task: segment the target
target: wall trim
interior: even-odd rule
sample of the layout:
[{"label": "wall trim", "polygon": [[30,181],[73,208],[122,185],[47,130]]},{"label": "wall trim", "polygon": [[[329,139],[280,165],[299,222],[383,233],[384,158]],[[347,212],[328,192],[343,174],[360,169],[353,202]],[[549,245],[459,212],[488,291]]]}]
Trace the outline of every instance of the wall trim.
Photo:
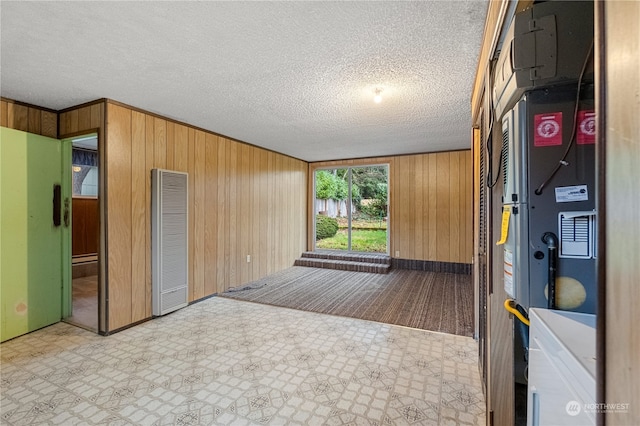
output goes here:
[{"label": "wall trim", "polygon": [[381,160],[396,157],[416,156],[423,155],[442,153],[446,153],[466,151],[470,151],[473,149],[469,146],[468,148],[450,149],[435,151],[417,152],[413,153],[393,154],[370,157],[361,157],[342,159],[323,160],[308,162],[308,164],[316,169],[329,168],[333,168],[337,167],[333,164],[322,166],[315,166],[316,164],[332,162],[345,162],[344,164],[345,167],[353,167],[346,162],[370,160],[374,161],[370,164],[376,164],[375,160],[379,159]]},{"label": "wall trim", "polygon": [[392,268],[394,269],[415,270],[442,273],[451,273],[467,275],[471,275],[472,269],[472,264],[463,263],[447,262],[432,261],[408,259],[392,258]]},{"label": "wall trim", "polygon": [[100,98],[93,101],[87,102],[73,106],[57,111],[51,110],[60,114],[72,111],[90,106],[92,106],[98,104],[106,103],[108,99],[104,98]]}]

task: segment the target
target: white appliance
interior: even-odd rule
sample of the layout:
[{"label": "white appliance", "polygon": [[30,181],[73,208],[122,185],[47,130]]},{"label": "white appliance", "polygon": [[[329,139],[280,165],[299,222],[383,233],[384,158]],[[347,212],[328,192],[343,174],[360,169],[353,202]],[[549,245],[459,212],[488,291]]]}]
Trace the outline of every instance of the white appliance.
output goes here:
[{"label": "white appliance", "polygon": [[538,308],[530,308],[529,313],[531,323],[530,332],[528,383],[527,426],[572,425],[580,426],[595,425],[596,403],[595,405],[596,383],[595,378],[596,374],[595,315]]},{"label": "white appliance", "polygon": [[188,173],[156,169],[152,169],[152,176],[152,312],[154,316],[164,315],[188,305]]}]

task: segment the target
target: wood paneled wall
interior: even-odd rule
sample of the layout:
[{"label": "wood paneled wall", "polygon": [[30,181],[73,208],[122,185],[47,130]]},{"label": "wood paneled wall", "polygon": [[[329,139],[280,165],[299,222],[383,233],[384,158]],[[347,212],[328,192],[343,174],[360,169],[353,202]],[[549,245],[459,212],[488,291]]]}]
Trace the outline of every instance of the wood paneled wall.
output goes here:
[{"label": "wood paneled wall", "polygon": [[[472,221],[472,159],[470,150],[340,161],[318,162],[309,164],[310,176],[309,224],[313,223],[313,200],[312,181],[315,170],[320,168],[354,166],[376,164],[389,164],[389,209],[390,255],[397,258],[460,263],[471,263],[473,242]],[[307,239],[312,244],[314,239],[312,225],[310,227]]]},{"label": "wood paneled wall", "polygon": [[458,151],[395,157],[391,175],[392,211],[394,215],[391,220],[391,253],[400,252],[400,258],[471,264],[473,239],[472,224],[472,160],[471,151]]},{"label": "wood paneled wall", "polygon": [[604,212],[605,260],[603,289],[599,294],[604,297],[605,315],[604,341],[597,343],[605,347],[598,355],[604,355],[604,373],[598,377],[605,380],[603,400],[597,402],[627,404],[627,409],[607,410],[604,418],[606,425],[640,425],[640,334],[637,329],[640,321],[638,278],[640,274],[640,194],[636,188],[640,178],[640,86],[640,27],[640,2],[605,2],[597,6],[604,8],[604,25],[599,25],[598,31],[604,31],[604,91],[604,141],[601,145],[605,159],[603,178],[605,189],[604,199],[607,207]]},{"label": "wood paneled wall", "polygon": [[57,112],[33,106],[30,106],[2,98],[0,101],[0,125],[9,128],[49,137],[54,138],[58,138]]},{"label": "wood paneled wall", "polygon": [[101,100],[79,106],[71,109],[63,110],[59,115],[59,137],[62,139],[72,136],[80,135],[85,133],[98,132],[98,147],[100,152],[100,143],[103,137],[104,124],[105,104],[105,100]]},{"label": "wood paneled wall", "polygon": [[107,107],[106,165],[107,169],[106,196],[108,224],[109,330],[115,330],[151,316],[151,226],[150,221],[151,191],[150,170],[157,168],[189,172],[189,299],[193,301],[246,283],[290,266],[306,246],[307,163],[155,116],[109,101]]},{"label": "wood paneled wall", "polygon": [[72,256],[80,256],[98,253],[99,231],[99,206],[97,198],[84,198],[74,197],[72,200]]}]

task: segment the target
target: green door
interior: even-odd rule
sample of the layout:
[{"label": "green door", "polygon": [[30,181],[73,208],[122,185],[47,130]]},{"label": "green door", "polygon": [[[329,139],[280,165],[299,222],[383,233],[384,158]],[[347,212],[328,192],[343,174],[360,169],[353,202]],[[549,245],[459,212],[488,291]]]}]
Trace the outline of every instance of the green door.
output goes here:
[{"label": "green door", "polygon": [[[63,289],[68,291],[70,280],[70,201],[71,173],[70,164],[70,146],[58,140],[2,127],[0,138],[0,298],[1,319],[0,342],[60,321],[63,315]],[[58,202],[54,202],[54,193],[59,184]],[[65,311],[69,307],[65,300]]]}]

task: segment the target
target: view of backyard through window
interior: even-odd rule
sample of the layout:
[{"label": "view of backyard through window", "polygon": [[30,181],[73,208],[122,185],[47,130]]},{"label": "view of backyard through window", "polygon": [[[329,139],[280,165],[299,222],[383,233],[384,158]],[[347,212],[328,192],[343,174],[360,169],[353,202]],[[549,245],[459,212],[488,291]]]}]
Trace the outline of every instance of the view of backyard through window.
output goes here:
[{"label": "view of backyard through window", "polygon": [[316,224],[316,235],[315,248],[322,249],[343,250],[361,252],[387,253],[388,165],[318,170],[315,174],[316,198],[315,202]]}]

